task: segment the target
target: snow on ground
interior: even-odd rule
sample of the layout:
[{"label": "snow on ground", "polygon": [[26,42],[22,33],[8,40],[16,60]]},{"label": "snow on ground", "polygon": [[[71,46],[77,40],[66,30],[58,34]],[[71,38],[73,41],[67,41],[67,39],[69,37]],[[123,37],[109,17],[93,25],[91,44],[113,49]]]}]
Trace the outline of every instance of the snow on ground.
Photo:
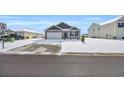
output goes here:
[{"label": "snow on ground", "polygon": [[38,40],[37,44],[44,44],[57,45],[61,45],[61,53],[69,52],[70,54],[70,52],[75,53],[124,53],[124,40],[118,40],[102,39],[90,38],[86,38],[85,43],[83,43],[79,40],[59,40],[59,39],[57,40],[53,39],[52,41],[51,39],[39,41]]},{"label": "snow on ground", "polygon": [[28,39],[22,40],[18,40],[14,42],[5,42],[5,49],[3,51],[2,46],[2,42],[0,40],[0,52],[5,52],[11,49],[23,46],[25,45],[34,43],[40,40],[43,40],[40,38],[36,39]]},{"label": "snow on ground", "polygon": [[102,39],[88,38],[87,37],[85,43],[83,43],[80,41],[79,40],[75,41],[62,42],[62,48],[61,52],[70,52],[77,53],[75,52],[80,53],[124,53],[124,40],[116,40]]},{"label": "snow on ground", "polygon": [[[36,39],[34,39],[20,40],[13,42],[15,43],[7,42],[5,44],[5,50],[3,51],[6,51],[14,48],[23,46],[29,44],[35,43],[38,44],[59,45],[61,46],[61,53],[69,52],[70,54],[70,52],[73,53],[124,53],[124,40],[116,40],[102,39],[90,38],[86,38],[85,43],[83,43],[79,40],[54,40],[56,39],[52,40]],[[0,51],[2,51],[2,46],[1,46],[2,44],[0,43]]]}]

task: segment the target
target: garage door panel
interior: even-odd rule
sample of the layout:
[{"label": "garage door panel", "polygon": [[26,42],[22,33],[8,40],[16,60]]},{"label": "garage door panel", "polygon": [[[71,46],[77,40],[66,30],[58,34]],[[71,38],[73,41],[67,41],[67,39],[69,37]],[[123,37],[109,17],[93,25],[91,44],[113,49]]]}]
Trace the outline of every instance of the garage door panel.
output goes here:
[{"label": "garage door panel", "polygon": [[50,39],[61,39],[62,37],[62,32],[47,32],[47,38]]}]

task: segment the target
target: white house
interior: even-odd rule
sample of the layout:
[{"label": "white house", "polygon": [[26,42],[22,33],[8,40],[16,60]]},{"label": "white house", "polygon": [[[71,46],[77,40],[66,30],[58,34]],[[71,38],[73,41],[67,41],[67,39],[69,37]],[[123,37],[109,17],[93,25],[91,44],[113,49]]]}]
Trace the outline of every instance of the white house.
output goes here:
[{"label": "white house", "polygon": [[45,39],[80,39],[80,29],[76,28],[78,27],[70,26],[70,25],[63,22],[60,23],[56,25],[54,25],[50,27],[45,30]]},{"label": "white house", "polygon": [[124,39],[124,16],[120,16],[116,18],[102,23],[100,24],[95,23],[91,24],[91,25],[88,29],[88,37],[93,38],[110,38],[117,39],[115,38],[120,39]]}]

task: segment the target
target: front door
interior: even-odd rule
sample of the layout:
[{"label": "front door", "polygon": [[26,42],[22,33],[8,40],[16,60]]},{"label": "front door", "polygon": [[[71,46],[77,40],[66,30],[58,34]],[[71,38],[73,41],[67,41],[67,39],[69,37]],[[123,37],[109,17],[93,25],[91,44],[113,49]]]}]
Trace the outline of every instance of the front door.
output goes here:
[{"label": "front door", "polygon": [[66,31],[64,34],[64,39],[67,39],[68,37],[68,33]]}]

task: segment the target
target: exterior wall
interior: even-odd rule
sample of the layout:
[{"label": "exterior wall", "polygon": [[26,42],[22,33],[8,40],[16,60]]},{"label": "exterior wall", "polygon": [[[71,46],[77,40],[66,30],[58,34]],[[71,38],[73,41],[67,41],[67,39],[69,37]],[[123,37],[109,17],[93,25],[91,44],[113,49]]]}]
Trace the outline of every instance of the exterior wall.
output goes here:
[{"label": "exterior wall", "polygon": [[116,36],[118,39],[122,39],[124,36],[124,28],[117,28],[116,35]]},{"label": "exterior wall", "polygon": [[[101,26],[96,24],[92,24],[88,30],[88,37],[93,38],[103,38],[104,36],[102,33],[103,30]],[[98,30],[99,29],[101,30]]]},{"label": "exterior wall", "polygon": [[[94,37],[99,38],[97,37],[102,38],[113,38],[122,39],[123,38],[124,40],[124,27],[118,27],[118,23],[120,22],[124,23],[124,16],[122,17],[116,21],[114,22],[109,23],[104,25],[100,25],[93,23],[95,24],[92,24],[88,30],[88,37]],[[101,29],[101,31],[96,30],[98,29],[99,26]],[[93,31],[94,28],[96,31]]]},{"label": "exterior wall", "polygon": [[42,38],[43,36],[43,35],[39,33],[27,32],[17,32],[17,34],[23,36],[25,40],[26,39],[30,39],[37,38]]},{"label": "exterior wall", "polygon": [[[90,27],[88,33],[88,37],[93,38],[91,37],[98,38],[112,38],[116,37],[116,22],[114,22],[109,24],[103,25],[97,25],[95,24]],[[100,29],[100,30],[99,31],[99,29]]]},{"label": "exterior wall", "polygon": [[[47,39],[47,33],[50,32],[62,32],[62,39],[66,39],[64,37],[64,33],[67,33],[68,37],[67,35],[67,39],[80,39],[80,31],[78,31],[78,36],[70,36],[70,31],[45,31],[45,39]],[[75,32],[76,31],[77,33],[77,30],[71,32]]]},{"label": "exterior wall", "polygon": [[114,22],[109,24],[103,25],[103,32],[104,38],[112,38],[116,37],[116,22]]},{"label": "exterior wall", "polygon": [[[117,23],[116,21],[116,36],[119,40],[120,39],[124,38],[124,27],[119,28],[118,26],[118,22],[120,22],[119,20]],[[123,22],[124,24],[124,18],[120,20],[122,21],[121,22]]]}]

